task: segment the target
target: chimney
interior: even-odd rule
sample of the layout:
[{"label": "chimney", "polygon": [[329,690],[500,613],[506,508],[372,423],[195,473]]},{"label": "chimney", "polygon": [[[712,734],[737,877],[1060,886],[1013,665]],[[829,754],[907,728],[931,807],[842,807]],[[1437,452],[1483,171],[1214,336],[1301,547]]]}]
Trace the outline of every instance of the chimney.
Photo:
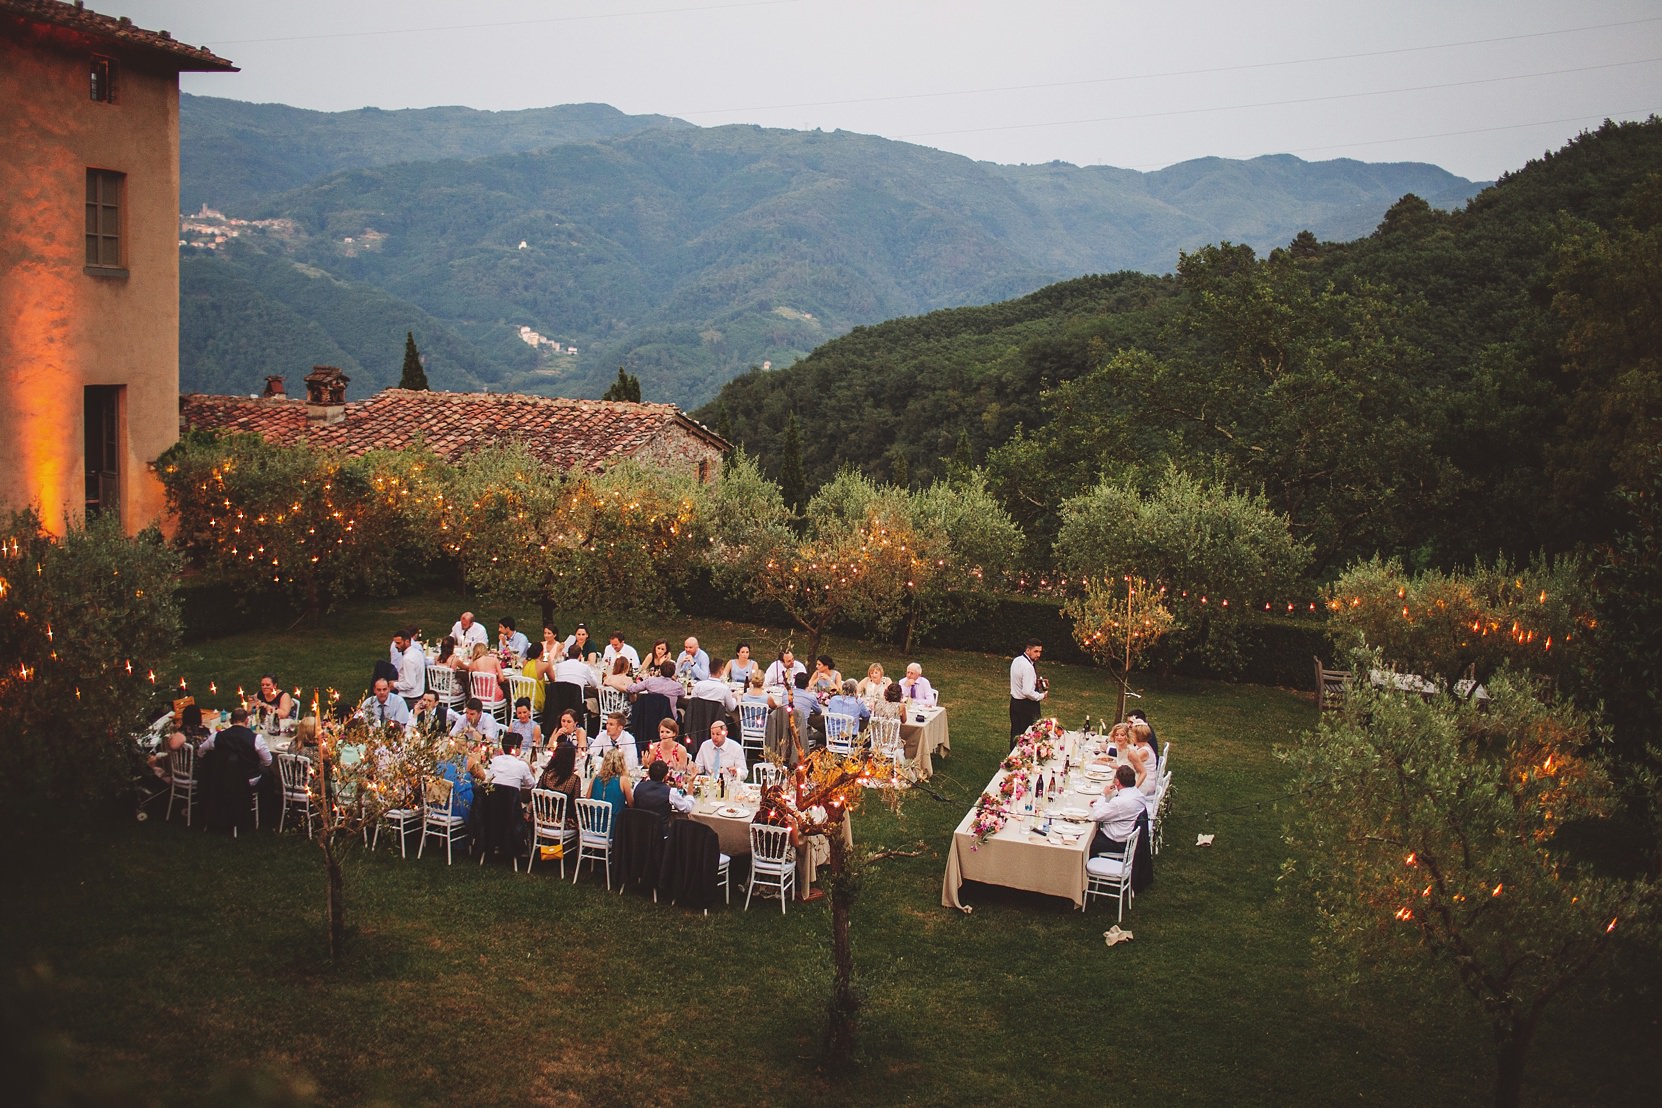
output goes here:
[{"label": "chimney", "polygon": [[269,375],[265,378],[266,384],[262,396],[265,398],[286,399],[284,375]]},{"label": "chimney", "polygon": [[304,378],[307,390],[307,413],[308,425],[330,425],[344,421],[345,392],[349,379],[339,368],[330,366],[314,366],[313,371]]}]

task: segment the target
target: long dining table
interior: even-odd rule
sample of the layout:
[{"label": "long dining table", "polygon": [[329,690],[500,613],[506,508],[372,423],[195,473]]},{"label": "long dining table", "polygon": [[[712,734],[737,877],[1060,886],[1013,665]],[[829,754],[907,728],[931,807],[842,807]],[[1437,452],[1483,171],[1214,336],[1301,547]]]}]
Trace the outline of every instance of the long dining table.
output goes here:
[{"label": "long dining table", "polygon": [[[1086,865],[1094,827],[1088,819],[1089,804],[1101,794],[1111,775],[1109,767],[1075,767],[1063,777],[1064,755],[1073,754],[1073,760],[1086,753],[1083,738],[1071,732],[1057,757],[1040,767],[1040,773],[1062,781],[1061,793],[1047,803],[1030,805],[1027,797],[1005,805],[1008,815],[1005,827],[979,840],[974,830],[979,800],[956,826],[947,856],[941,902],[946,907],[969,911],[961,896],[961,887],[967,880],[1067,898],[1077,907],[1084,908],[1087,878]],[[995,773],[984,791],[996,798],[1007,774],[1002,768]]]}]

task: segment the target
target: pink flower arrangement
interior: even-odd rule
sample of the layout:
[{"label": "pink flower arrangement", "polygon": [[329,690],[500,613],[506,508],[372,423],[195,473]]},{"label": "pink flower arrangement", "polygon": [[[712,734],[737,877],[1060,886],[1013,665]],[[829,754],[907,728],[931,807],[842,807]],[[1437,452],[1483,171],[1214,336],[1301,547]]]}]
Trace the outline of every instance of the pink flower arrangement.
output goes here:
[{"label": "pink flower arrangement", "polygon": [[970,827],[973,838],[972,850],[978,849],[979,845],[1006,825],[1008,813],[998,799],[987,793],[983,793],[977,803]]}]

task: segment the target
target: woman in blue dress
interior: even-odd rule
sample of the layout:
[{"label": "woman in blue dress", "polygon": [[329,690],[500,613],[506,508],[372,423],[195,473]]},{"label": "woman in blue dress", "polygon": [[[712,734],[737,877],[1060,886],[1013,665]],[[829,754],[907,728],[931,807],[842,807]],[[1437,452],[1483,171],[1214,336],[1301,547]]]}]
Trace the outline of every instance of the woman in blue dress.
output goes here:
[{"label": "woman in blue dress", "polygon": [[614,835],[619,822],[621,811],[632,800],[633,788],[622,751],[615,749],[608,750],[590,787],[590,799],[604,801],[611,804],[613,810],[611,827]]},{"label": "woman in blue dress", "polygon": [[451,760],[439,763],[436,769],[436,776],[453,783],[449,812],[466,819],[470,818],[473,806],[475,784],[485,779],[484,768],[477,754],[470,751]]}]

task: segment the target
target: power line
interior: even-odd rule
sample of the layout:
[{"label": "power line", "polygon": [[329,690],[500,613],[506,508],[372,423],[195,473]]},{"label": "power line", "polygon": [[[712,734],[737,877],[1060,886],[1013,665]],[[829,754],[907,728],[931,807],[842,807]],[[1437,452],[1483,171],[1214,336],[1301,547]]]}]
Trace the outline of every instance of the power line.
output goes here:
[{"label": "power line", "polygon": [[683,111],[677,114],[685,117],[890,102],[973,95],[1029,91],[1229,73],[1339,61],[1346,61],[1533,39],[1662,22],[1662,16],[1642,19],[1556,30],[1364,52],[1277,61],[1054,82],[795,103]]},{"label": "power line", "polygon": [[213,40],[214,47],[368,37],[521,27],[552,24],[680,14],[794,4],[803,0],[741,0],[732,3],[612,12],[603,12],[494,23],[479,23],[413,28],[381,28],[365,31],[340,31],[317,34],[234,40]]},{"label": "power line", "polygon": [[1368,91],[1276,100],[1089,118],[917,132],[894,136],[902,140],[942,136],[1149,119],[1325,102],[1464,87],[1579,73],[1660,62],[1662,58],[1654,57],[1634,60],[1489,78]]}]

